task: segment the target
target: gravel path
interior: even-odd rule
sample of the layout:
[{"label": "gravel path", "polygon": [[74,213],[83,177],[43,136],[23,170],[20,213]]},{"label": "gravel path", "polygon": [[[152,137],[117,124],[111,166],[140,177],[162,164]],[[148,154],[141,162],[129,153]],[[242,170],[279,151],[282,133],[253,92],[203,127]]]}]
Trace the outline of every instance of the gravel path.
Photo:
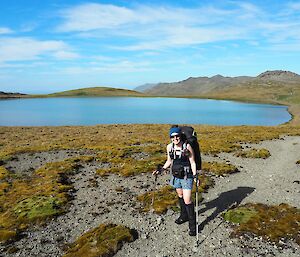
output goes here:
[{"label": "gravel path", "polygon": [[[0,255],[5,256],[61,256],[66,243],[72,242],[80,235],[104,222],[110,222],[125,225],[138,231],[139,237],[136,241],[124,245],[115,256],[119,257],[130,256],[168,257],[181,256],[299,256],[300,250],[298,245],[289,242],[285,249],[280,249],[273,245],[264,242],[259,238],[230,238],[231,226],[222,219],[220,214],[234,203],[241,204],[249,202],[257,202],[271,204],[287,203],[300,208],[300,186],[298,182],[300,178],[300,167],[295,162],[300,159],[300,137],[285,137],[279,140],[266,141],[250,146],[267,148],[272,156],[265,160],[259,159],[245,159],[235,157],[231,154],[221,154],[217,157],[204,156],[204,161],[215,160],[228,160],[233,164],[240,167],[241,172],[222,178],[215,178],[216,185],[204,195],[204,202],[200,205],[199,214],[202,230],[200,236],[200,245],[196,248],[194,238],[188,236],[188,224],[178,226],[174,222],[178,214],[171,211],[162,216],[151,213],[142,214],[137,211],[139,205],[134,198],[138,195],[151,190],[153,186],[153,177],[148,174],[128,178],[112,175],[107,178],[95,177],[95,171],[102,164],[96,163],[85,164],[78,174],[72,178],[76,191],[69,212],[56,218],[43,227],[37,227],[26,233],[24,238],[13,244],[15,252],[9,254],[5,251],[13,246],[0,247]],[[17,159],[5,165],[18,172],[28,172],[50,161],[60,160],[81,154],[92,154],[91,152],[55,151],[46,153],[26,154],[19,155]],[[159,177],[159,186],[165,186],[168,176]]]}]

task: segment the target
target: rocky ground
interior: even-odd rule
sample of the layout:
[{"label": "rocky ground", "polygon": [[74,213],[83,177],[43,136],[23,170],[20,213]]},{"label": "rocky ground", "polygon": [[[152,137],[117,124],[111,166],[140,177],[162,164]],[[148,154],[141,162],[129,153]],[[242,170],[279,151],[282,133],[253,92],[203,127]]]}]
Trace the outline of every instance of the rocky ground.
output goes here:
[{"label": "rocky ground", "polygon": [[[169,256],[279,256],[300,256],[300,247],[292,242],[286,242],[280,247],[263,241],[258,237],[252,236],[240,238],[231,238],[232,226],[222,219],[221,213],[234,204],[243,204],[249,202],[256,202],[270,204],[279,204],[283,202],[300,208],[300,168],[295,162],[300,159],[300,137],[283,137],[282,139],[262,142],[252,146],[266,148],[270,151],[271,155],[268,159],[246,159],[223,153],[217,157],[203,156],[204,161],[217,160],[227,160],[238,167],[241,172],[225,177],[215,178],[216,185],[204,194],[204,200],[199,207],[199,216],[202,229],[199,238],[199,243],[197,248],[195,238],[188,235],[188,227],[186,223],[179,226],[173,223],[178,214],[170,210],[164,215],[159,215],[152,213],[141,213],[136,210],[141,206],[136,201],[136,196],[154,189],[154,178],[149,174],[126,178],[116,175],[111,175],[105,178],[96,176],[95,172],[102,164],[95,162],[84,165],[72,179],[76,190],[68,212],[54,219],[42,227],[36,227],[25,233],[23,238],[11,245],[5,246],[0,246],[0,256],[61,256],[67,243],[73,242],[79,236],[102,223],[107,222],[121,224],[137,230],[139,238],[133,242],[123,246],[115,256],[121,257],[128,256]],[[46,163],[65,159],[71,157],[86,154],[93,154],[92,152],[78,151],[53,151],[45,153],[21,154],[15,159],[6,164],[7,168],[21,174],[26,174]],[[167,184],[168,175],[159,177],[158,187]]]}]

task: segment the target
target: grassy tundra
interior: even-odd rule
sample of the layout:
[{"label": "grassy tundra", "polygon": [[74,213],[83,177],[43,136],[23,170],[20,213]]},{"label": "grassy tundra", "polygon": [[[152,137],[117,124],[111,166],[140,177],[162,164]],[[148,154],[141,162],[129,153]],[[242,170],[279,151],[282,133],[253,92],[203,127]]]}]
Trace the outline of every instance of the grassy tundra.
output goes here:
[{"label": "grassy tundra", "polygon": [[[168,142],[168,131],[169,125],[98,125],[100,126],[30,127],[0,127],[0,178],[0,241],[6,242],[18,237],[18,233],[27,229],[30,225],[43,223],[53,216],[60,215],[68,210],[68,203],[71,198],[72,184],[67,178],[73,174],[81,163],[95,161],[107,164],[105,168],[96,171],[99,176],[106,176],[112,173],[116,173],[126,177],[152,171],[157,165],[165,160],[165,147]],[[255,143],[262,140],[279,138],[281,134],[292,135],[300,135],[300,128],[296,126],[259,127],[237,126],[233,127],[207,126],[194,125],[199,137],[202,153],[208,155],[215,155],[222,152],[229,152],[240,153],[243,143]],[[31,175],[22,176],[11,172],[4,167],[6,161],[15,158],[21,153],[31,153],[62,149],[88,149],[93,155],[73,157],[59,162],[49,163],[33,171]],[[176,194],[164,194],[157,191],[156,196],[156,208],[158,213],[162,213],[167,209],[176,206]],[[237,171],[236,167],[225,163],[204,163],[203,168],[205,172],[220,175]],[[145,211],[149,210],[150,195],[139,196],[139,200],[145,203]],[[205,190],[212,182],[204,179],[205,183],[200,186]],[[167,195],[173,199],[165,199]]]}]

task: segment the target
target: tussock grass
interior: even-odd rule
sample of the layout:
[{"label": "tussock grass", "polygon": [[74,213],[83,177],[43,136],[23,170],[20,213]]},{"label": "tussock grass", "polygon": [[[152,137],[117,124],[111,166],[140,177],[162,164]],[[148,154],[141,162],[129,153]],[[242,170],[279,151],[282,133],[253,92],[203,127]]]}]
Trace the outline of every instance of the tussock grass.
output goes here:
[{"label": "tussock grass", "polygon": [[[0,127],[0,139],[2,143],[0,150],[0,160],[5,161],[19,153],[45,151],[63,149],[90,149],[97,153],[99,161],[107,164],[106,168],[98,169],[97,174],[104,176],[113,173],[129,176],[152,171],[159,163],[163,163],[166,157],[166,146],[169,142],[168,130],[170,125],[98,125],[100,126],[74,127]],[[232,127],[202,126],[196,125],[195,128],[198,133],[202,153],[207,154],[217,154],[221,152],[233,152],[241,149],[241,143],[256,143],[262,140],[268,140],[278,138],[283,134],[292,135],[300,135],[300,127],[290,126],[266,127],[256,127],[242,126]]]},{"label": "tussock grass", "polygon": [[[144,152],[149,154],[149,160],[151,160],[155,154],[165,153],[165,147],[169,140],[168,132],[170,125],[98,125],[100,126],[73,127],[0,127],[0,140],[2,143],[0,150],[0,159],[3,160],[7,159],[18,153],[29,152],[35,152],[62,149],[91,149],[99,152],[100,156],[108,161],[117,156],[120,160],[128,158],[136,153]],[[300,131],[299,127],[293,126],[279,126],[275,127],[251,126],[237,126],[233,127],[229,126],[205,126],[195,125],[196,132],[197,131],[202,152],[206,154],[213,154],[223,152],[232,152],[241,149],[241,143],[256,143],[265,140],[269,140],[279,138],[281,134],[294,135],[300,135]]]},{"label": "tussock grass", "polygon": [[[163,187],[158,190],[153,191],[137,196],[137,200],[143,203],[143,207],[142,211],[147,212],[151,210],[158,214],[162,214],[164,213],[169,209],[176,209],[177,203],[178,203],[178,199],[177,194],[174,188],[168,185]],[[200,175],[202,176],[199,176],[200,183],[199,188],[199,193],[203,192],[210,187],[214,185],[214,184],[213,180],[209,177],[205,175]],[[196,189],[195,185],[194,184],[192,192],[193,196],[195,195]],[[153,206],[151,205],[152,201],[153,197],[154,199]],[[201,200],[201,194],[198,199]],[[193,200],[195,200],[194,197]]]},{"label": "tussock grass", "polygon": [[280,240],[285,240],[289,239],[293,240],[300,245],[300,237],[299,233],[300,227],[300,210],[287,204],[282,204],[275,206],[271,206],[263,204],[255,203],[250,203],[231,210],[227,211],[224,215],[225,220],[235,223],[240,224],[235,227],[233,234],[234,236],[238,236],[246,234],[251,233],[257,236],[260,236],[266,240],[269,240],[273,242],[279,243]]},{"label": "tussock grass", "polygon": [[[137,200],[143,203],[143,207],[142,211],[147,212],[153,209],[155,213],[160,214],[164,213],[170,208],[173,206],[176,206],[177,202],[177,195],[173,188],[170,186],[166,186],[156,191],[146,193],[137,197]],[[153,197],[154,197],[153,207],[152,205],[151,205]]]},{"label": "tussock grass", "polygon": [[266,149],[262,148],[264,149],[254,149],[239,151],[237,153],[233,154],[238,157],[249,158],[261,158],[265,159],[271,156],[270,152]]},{"label": "tussock grass", "polygon": [[131,242],[135,240],[135,233],[131,230],[126,227],[120,225],[110,224],[101,224],[100,226],[87,232],[77,239],[74,243],[70,244],[68,249],[63,257],[83,257],[81,256],[90,257],[100,257],[113,256],[121,247],[124,242]]},{"label": "tussock grass", "polygon": [[4,166],[0,166],[0,182],[3,178],[4,179],[8,176],[9,172],[7,170]]},{"label": "tussock grass", "polygon": [[234,173],[239,172],[238,168],[235,166],[231,164],[216,162],[203,162],[202,169],[203,171],[211,173],[218,176],[222,176]]}]

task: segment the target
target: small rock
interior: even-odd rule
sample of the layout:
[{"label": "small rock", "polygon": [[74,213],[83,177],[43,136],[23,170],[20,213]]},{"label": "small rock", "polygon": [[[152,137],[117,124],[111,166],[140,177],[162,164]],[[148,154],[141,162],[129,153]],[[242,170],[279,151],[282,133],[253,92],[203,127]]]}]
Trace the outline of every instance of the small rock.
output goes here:
[{"label": "small rock", "polygon": [[158,217],[156,221],[156,223],[158,226],[162,224],[163,220],[163,218],[162,217]]},{"label": "small rock", "polygon": [[148,237],[148,233],[145,233],[145,232],[141,234],[141,239],[147,239]]}]

